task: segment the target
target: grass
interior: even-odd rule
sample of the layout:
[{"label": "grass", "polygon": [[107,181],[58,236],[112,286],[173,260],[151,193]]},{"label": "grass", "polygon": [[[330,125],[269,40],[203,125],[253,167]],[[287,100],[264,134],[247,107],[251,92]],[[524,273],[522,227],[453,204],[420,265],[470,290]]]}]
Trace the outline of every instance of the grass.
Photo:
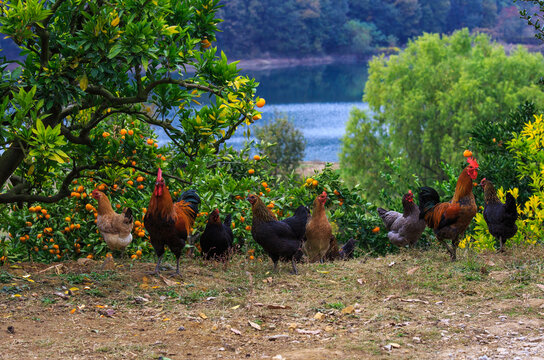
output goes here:
[{"label": "grass", "polygon": [[[269,258],[252,261],[236,255],[226,268],[222,264],[187,258],[182,259],[182,279],[174,279],[178,284],[145,274],[155,266],[151,263],[135,262],[112,271],[100,271],[99,265],[82,270],[69,264],[70,272],[63,274],[31,274],[36,283],[26,282],[18,273],[0,272],[0,279],[6,279],[5,291],[0,291],[1,312],[11,314],[19,332],[43,341],[38,347],[55,354],[58,347],[64,347],[64,356],[84,358],[76,351],[85,351],[95,343],[101,344],[94,349],[104,358],[113,359],[128,355],[138,358],[157,358],[161,348],[172,358],[184,358],[188,351],[204,359],[217,358],[218,347],[235,348],[238,358],[282,355],[286,358],[298,351],[320,351],[326,354],[319,358],[380,358],[391,356],[408,359],[438,357],[439,352],[472,345],[470,336],[506,323],[520,333],[528,333],[529,326],[519,329],[519,322],[542,321],[544,317],[539,301],[544,302],[544,292],[535,285],[544,283],[544,249],[540,247],[510,249],[506,254],[476,254],[466,250],[459,250],[460,259],[452,264],[443,249],[401,251],[383,258],[369,258],[323,264],[300,264],[298,276],[289,275],[289,264],[282,264],[278,273],[273,272]],[[61,288],[75,285],[80,289],[65,300],[51,295]],[[9,352],[31,356],[32,349],[10,341]],[[288,340],[268,341],[268,335],[289,334]],[[393,342],[402,346],[390,354],[383,346]],[[40,317],[40,332],[33,333],[36,326],[35,320],[25,327],[25,321]],[[311,358],[315,353],[303,353],[291,358]],[[445,329],[452,338],[444,344],[442,333]],[[111,309],[115,311],[111,318],[98,310]],[[24,303],[11,297],[14,292],[23,296]],[[63,335],[54,335],[61,324],[66,330]],[[353,312],[344,315],[341,310],[353,305]],[[261,331],[250,327],[248,321],[261,325]],[[109,329],[96,333],[89,333],[89,329]],[[506,322],[497,320],[499,315],[507,315]],[[321,330],[317,336],[303,332]],[[314,318],[317,312],[324,314],[320,320]],[[413,348],[414,337],[422,340]],[[42,333],[52,337],[49,343]],[[239,330],[241,335],[234,333],[231,328]]]}]

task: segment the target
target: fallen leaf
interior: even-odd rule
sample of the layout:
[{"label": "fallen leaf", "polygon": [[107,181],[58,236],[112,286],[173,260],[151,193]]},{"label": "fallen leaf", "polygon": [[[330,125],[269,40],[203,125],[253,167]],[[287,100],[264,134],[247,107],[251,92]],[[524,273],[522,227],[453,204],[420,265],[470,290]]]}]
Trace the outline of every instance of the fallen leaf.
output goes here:
[{"label": "fallen leaf", "polygon": [[419,268],[421,267],[418,266],[414,267],[410,269],[405,273],[408,275],[413,275],[418,269],[419,271]]},{"label": "fallen leaf", "polygon": [[170,321],[170,318],[164,318],[162,321],[164,322],[169,321]]},{"label": "fallen leaf", "polygon": [[238,335],[242,335],[241,331],[238,330],[234,328],[230,328],[230,332],[231,331],[234,333]]},{"label": "fallen leaf", "polygon": [[314,316],[313,318],[317,320],[321,320],[326,316],[323,313],[317,312]]},{"label": "fallen leaf", "polygon": [[331,326],[326,326],[325,329],[326,332],[329,332],[333,330],[333,327]]},{"label": "fallen leaf", "polygon": [[162,275],[160,275],[160,277],[167,286],[174,286],[179,284],[179,282],[173,281],[167,278]]},{"label": "fallen leaf", "polygon": [[290,306],[280,305],[271,304],[266,306],[268,307],[266,308],[271,309],[291,309],[291,307]]},{"label": "fallen leaf", "polygon": [[208,319],[208,318],[205,314],[201,312],[200,314],[199,312],[199,316],[203,319]]},{"label": "fallen leaf", "polygon": [[278,339],[284,338],[288,338],[290,336],[286,334],[279,334],[277,335],[269,336],[268,339],[270,341],[274,341]]},{"label": "fallen leaf", "polygon": [[341,313],[344,314],[349,314],[353,313],[355,309],[354,310],[354,306],[350,305],[346,307],[341,310]]},{"label": "fallen leaf", "polygon": [[396,343],[390,343],[389,346],[390,344],[392,348],[400,348],[400,345]]},{"label": "fallen leaf", "polygon": [[240,306],[241,305],[237,305],[232,307],[229,309],[235,310],[239,308]]},{"label": "fallen leaf", "polygon": [[213,331],[217,331],[218,330],[218,326],[215,324],[214,324],[211,329]]},{"label": "fallen leaf", "polygon": [[273,279],[272,277],[268,277],[268,278],[262,280],[263,283],[272,283]]},{"label": "fallen leaf", "polygon": [[319,273],[324,274],[328,274],[329,272],[330,271],[320,270],[315,270]]},{"label": "fallen leaf", "polygon": [[361,285],[362,285],[366,282],[362,279],[357,279],[357,282]]},{"label": "fallen leaf", "polygon": [[291,330],[295,330],[297,328],[298,324],[294,323],[290,323],[292,324],[289,324],[288,329]]},{"label": "fallen leaf", "polygon": [[73,287],[69,289],[70,291],[74,292],[75,291],[79,291],[79,288],[75,287]]},{"label": "fallen leaf", "polygon": [[248,321],[249,325],[254,328],[258,330],[262,330],[261,326],[258,324],[249,320]]},{"label": "fallen leaf", "polygon": [[72,308],[74,309],[70,310],[70,314],[72,314],[76,312],[76,308]]},{"label": "fallen leaf", "polygon": [[429,302],[424,300],[416,299],[400,299],[400,301],[405,302],[416,302],[420,303],[429,304]]},{"label": "fallen leaf", "polygon": [[299,329],[295,329],[295,331],[301,334],[307,334],[316,335],[320,333],[322,331],[320,330],[309,330]]},{"label": "fallen leaf", "polygon": [[388,266],[391,267],[397,262],[394,261],[390,263],[389,262]]}]

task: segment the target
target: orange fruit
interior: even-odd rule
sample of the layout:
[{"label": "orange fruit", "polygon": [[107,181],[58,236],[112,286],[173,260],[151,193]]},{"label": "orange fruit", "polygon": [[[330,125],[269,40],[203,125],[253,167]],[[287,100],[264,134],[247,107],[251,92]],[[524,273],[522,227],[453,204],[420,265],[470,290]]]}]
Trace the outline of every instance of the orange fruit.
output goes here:
[{"label": "orange fruit", "polygon": [[232,228],[235,228],[235,222],[232,222],[231,224]]},{"label": "orange fruit", "polygon": [[127,183],[127,184],[131,186],[135,183],[131,180],[128,180]]},{"label": "orange fruit", "polygon": [[142,256],[142,251],[141,250],[137,250],[136,253],[137,256]]},{"label": "orange fruit", "polygon": [[77,190],[77,191],[81,193],[85,191],[83,190],[85,190],[83,186],[80,185]]},{"label": "orange fruit", "polygon": [[91,254],[87,255],[88,260],[89,259],[92,259],[94,257],[92,256],[94,255]]},{"label": "orange fruit", "polygon": [[205,48],[209,48],[211,45],[210,41],[207,39],[203,39],[201,42],[202,47]]},{"label": "orange fruit", "polygon": [[250,260],[254,260],[254,256],[252,254],[249,258]]},{"label": "orange fruit", "polygon": [[71,220],[71,218],[70,217],[66,217],[65,220],[66,222],[70,222]]},{"label": "orange fruit", "polygon": [[140,190],[144,189],[144,187],[142,184],[138,185],[137,189],[138,188]]},{"label": "orange fruit", "polygon": [[245,230],[250,231],[251,230],[251,226],[247,225],[245,228]]},{"label": "orange fruit", "polygon": [[99,185],[98,189],[101,191],[104,191],[106,187],[106,185],[104,184],[100,184],[102,185]]},{"label": "orange fruit", "polygon": [[274,203],[271,203],[266,206],[271,209],[272,208],[274,208]]},{"label": "orange fruit", "polygon": [[313,186],[317,186],[318,185],[318,181],[317,180],[313,180],[312,183]]},{"label": "orange fruit", "polygon": [[261,184],[263,187],[267,188],[268,186],[268,184],[267,183],[263,181]]},{"label": "orange fruit", "polygon": [[48,213],[45,217],[45,219],[50,219],[50,215]]},{"label": "orange fruit", "polygon": [[266,102],[264,98],[260,98],[256,103],[257,108],[258,107],[262,107],[264,106]]},{"label": "orange fruit", "polygon": [[107,132],[103,132],[102,136],[104,137],[102,138],[106,138],[110,136],[111,135]]},{"label": "orange fruit", "polygon": [[254,157],[254,161],[255,159],[257,161],[261,159],[262,158],[258,155],[254,155],[253,159]]},{"label": "orange fruit", "polygon": [[85,209],[88,211],[90,211],[94,209],[94,208],[91,204],[87,203],[89,204],[86,204]]},{"label": "orange fruit", "polygon": [[135,258],[136,260],[138,256],[136,254],[132,254],[134,255],[131,255],[131,259],[135,260]]},{"label": "orange fruit", "polygon": [[242,222],[246,221],[245,220],[245,219],[242,215],[240,218],[241,223]]},{"label": "orange fruit", "polygon": [[255,170],[253,169],[249,169],[248,172],[250,174],[254,174],[255,172]]},{"label": "orange fruit", "polygon": [[374,233],[376,233],[380,231],[380,227],[376,226],[378,227],[373,228],[372,231]]},{"label": "orange fruit", "polygon": [[47,214],[47,209],[42,209],[41,212],[43,215]]},{"label": "orange fruit", "polygon": [[471,151],[470,150],[466,150],[463,152],[463,156],[466,157],[471,157],[473,155]]},{"label": "orange fruit", "polygon": [[334,194],[337,196],[338,196],[341,194],[337,191],[339,190],[334,190]]},{"label": "orange fruit", "polygon": [[142,225],[143,224],[139,221],[135,221],[134,224],[134,225],[138,227]]},{"label": "orange fruit", "polygon": [[29,212],[35,212],[36,211],[34,207],[29,207],[28,211],[29,209]]},{"label": "orange fruit", "polygon": [[144,179],[142,176],[138,176],[136,180],[137,182],[141,182],[145,180]]},{"label": "orange fruit", "polygon": [[120,132],[121,135],[123,136],[127,134],[127,130],[125,129],[121,129]]},{"label": "orange fruit", "polygon": [[40,212],[42,208],[40,207],[42,206],[37,205],[39,206],[37,206],[34,208],[36,212]]},{"label": "orange fruit", "polygon": [[147,138],[147,144],[149,145],[153,145],[154,143],[153,139],[149,138],[148,140]]},{"label": "orange fruit", "polygon": [[122,206],[120,204],[116,204],[116,208],[118,209]]},{"label": "orange fruit", "polygon": [[272,190],[269,188],[264,189],[267,191],[265,192],[269,192]]}]

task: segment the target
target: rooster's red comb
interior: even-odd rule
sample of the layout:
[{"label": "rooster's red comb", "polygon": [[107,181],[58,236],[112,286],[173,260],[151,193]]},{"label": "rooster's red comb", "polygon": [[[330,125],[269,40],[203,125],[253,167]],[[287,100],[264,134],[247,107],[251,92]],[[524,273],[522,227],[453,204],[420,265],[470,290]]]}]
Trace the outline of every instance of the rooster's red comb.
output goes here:
[{"label": "rooster's red comb", "polygon": [[158,181],[162,180],[162,170],[160,167],[158,170],[157,177],[157,181]]},{"label": "rooster's red comb", "polygon": [[473,168],[478,168],[479,166],[475,158],[471,157],[469,157],[468,156],[467,161]]},{"label": "rooster's red comb", "polygon": [[412,191],[410,190],[407,192],[410,194],[412,194]]}]

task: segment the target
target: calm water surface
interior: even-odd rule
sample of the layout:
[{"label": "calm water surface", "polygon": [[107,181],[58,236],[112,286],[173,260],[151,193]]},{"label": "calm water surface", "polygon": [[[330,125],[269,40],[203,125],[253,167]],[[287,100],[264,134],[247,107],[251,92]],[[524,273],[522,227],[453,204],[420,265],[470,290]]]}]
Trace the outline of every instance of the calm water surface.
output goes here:
[{"label": "calm water surface", "polygon": [[[258,96],[266,98],[267,104],[261,110],[264,117],[255,124],[261,125],[273,120],[277,111],[286,115],[304,135],[307,141],[305,160],[337,161],[341,146],[340,140],[345,132],[345,125],[349,117],[350,110],[354,107],[366,109],[367,105],[361,101],[365,83],[367,79],[367,63],[351,64],[342,64],[337,63],[327,65],[294,67],[260,71],[241,71],[256,79],[260,84],[257,90]],[[241,146],[245,140],[240,132],[228,142],[236,147]]]}]

